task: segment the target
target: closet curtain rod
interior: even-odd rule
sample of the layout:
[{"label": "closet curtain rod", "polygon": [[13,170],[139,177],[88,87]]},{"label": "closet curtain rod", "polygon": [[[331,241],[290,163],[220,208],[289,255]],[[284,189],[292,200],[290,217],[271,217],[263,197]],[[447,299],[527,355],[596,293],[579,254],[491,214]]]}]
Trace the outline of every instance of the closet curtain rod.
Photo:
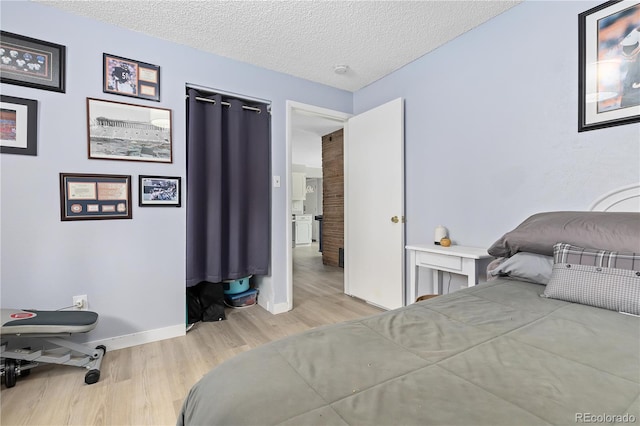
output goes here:
[{"label": "closet curtain rod", "polygon": [[[195,97],[196,100],[199,101],[207,102],[215,104],[216,102],[217,101],[211,99],[200,97]],[[255,112],[261,113],[261,109],[259,108],[252,107],[243,105],[242,108],[248,110],[257,111]],[[227,102],[221,101],[221,105],[228,106],[232,105],[231,104]],[[189,97],[187,94],[186,98],[188,99]]]},{"label": "closet curtain rod", "polygon": [[187,83],[186,86],[189,89],[194,89],[198,91],[202,94],[211,95],[220,95],[224,97],[232,98],[250,103],[258,103],[262,104],[271,105],[271,101],[261,98],[251,97],[237,93],[229,92],[218,89],[196,85],[195,84]]}]

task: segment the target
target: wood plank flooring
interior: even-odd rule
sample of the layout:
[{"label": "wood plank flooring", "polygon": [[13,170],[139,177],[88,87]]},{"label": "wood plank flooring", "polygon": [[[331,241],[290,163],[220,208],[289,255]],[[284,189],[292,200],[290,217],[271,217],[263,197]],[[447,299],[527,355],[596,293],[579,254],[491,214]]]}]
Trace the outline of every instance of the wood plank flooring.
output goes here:
[{"label": "wood plank flooring", "polygon": [[378,313],[380,309],[343,294],[343,269],[323,265],[315,243],[308,247],[295,247],[294,252],[294,310],[274,316],[258,305],[243,309],[226,309],[227,321],[199,323],[185,336],[114,351],[107,353],[102,364],[100,381],[92,385],[84,385],[85,370],[74,367],[46,365],[36,367],[28,377],[18,378],[16,386],[8,390],[3,383],[0,395],[1,402],[0,425],[174,425],[183,400],[191,386],[212,368],[237,354],[271,341],[315,327]]}]

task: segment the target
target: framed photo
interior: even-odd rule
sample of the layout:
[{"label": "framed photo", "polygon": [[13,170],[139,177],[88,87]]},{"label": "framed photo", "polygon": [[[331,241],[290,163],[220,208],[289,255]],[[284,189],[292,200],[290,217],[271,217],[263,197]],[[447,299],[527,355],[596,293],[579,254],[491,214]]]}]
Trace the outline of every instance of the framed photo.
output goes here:
[{"label": "framed photo", "polygon": [[65,93],[65,46],[44,41],[0,30],[0,82]]},{"label": "framed photo", "polygon": [[37,156],[37,101],[33,100],[1,95],[0,96],[0,153],[28,155]]},{"label": "framed photo", "polygon": [[172,140],[171,109],[159,108],[95,99],[87,98],[88,144],[88,158],[95,159],[125,160],[151,162],[172,163]]},{"label": "framed photo", "polygon": [[131,176],[122,175],[92,174],[60,173],[61,221],[82,220],[113,219],[132,219],[131,200]]},{"label": "framed photo", "polygon": [[614,0],[610,1],[579,14],[579,132],[632,123],[640,122],[640,2]]},{"label": "framed photo", "polygon": [[181,207],[181,177],[143,176],[145,175],[139,175],[139,206],[144,207]]},{"label": "framed photo", "polygon": [[160,68],[159,66],[103,53],[103,92],[127,96],[156,101],[160,102]]}]

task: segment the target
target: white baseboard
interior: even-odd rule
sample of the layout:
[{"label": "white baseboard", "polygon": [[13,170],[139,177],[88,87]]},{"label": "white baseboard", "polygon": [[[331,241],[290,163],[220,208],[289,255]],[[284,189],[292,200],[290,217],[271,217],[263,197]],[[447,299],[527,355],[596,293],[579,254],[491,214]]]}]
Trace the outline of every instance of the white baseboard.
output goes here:
[{"label": "white baseboard", "polygon": [[291,310],[288,303],[284,302],[285,303],[281,303],[273,305],[273,309],[271,312],[273,315],[287,312]]},{"label": "white baseboard", "polygon": [[278,304],[273,304],[265,298],[258,298],[258,304],[271,313],[275,315],[278,314],[290,311],[291,309],[288,303],[286,302]]},{"label": "white baseboard", "polygon": [[98,340],[87,343],[89,345],[96,345],[101,344],[107,347],[107,351],[116,350],[167,339],[186,335],[186,325],[183,323],[178,325],[135,333],[106,339]]}]

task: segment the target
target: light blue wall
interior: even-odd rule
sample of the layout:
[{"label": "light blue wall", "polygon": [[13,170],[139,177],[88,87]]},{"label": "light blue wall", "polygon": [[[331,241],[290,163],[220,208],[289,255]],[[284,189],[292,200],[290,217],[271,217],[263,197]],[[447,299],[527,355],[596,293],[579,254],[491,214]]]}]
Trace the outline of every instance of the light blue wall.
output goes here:
[{"label": "light blue wall", "polygon": [[407,244],[432,243],[436,225],[447,226],[455,243],[472,246],[487,247],[531,214],[547,210],[584,210],[600,195],[618,187],[640,181],[640,125],[635,124],[577,133],[578,101],[578,14],[602,2],[555,1],[551,2],[527,1],[354,94],[354,113],[359,113],[400,96],[406,98],[406,190]]},{"label": "light blue wall", "polygon": [[[1,2],[1,29],[67,45],[67,94],[63,94],[2,84],[2,94],[39,100],[39,156],[1,155],[1,304],[5,307],[57,308],[69,305],[73,294],[88,294],[91,307],[102,315],[92,340],[175,326],[184,320],[184,249],[185,209],[133,208],[133,220],[75,222],[59,222],[58,172],[132,174],[136,195],[138,174],[185,176],[184,86],[186,82],[272,100],[272,174],[286,178],[285,99],[348,112],[361,112],[402,95],[406,100],[406,204],[408,243],[430,242],[437,224],[448,226],[455,243],[485,247],[532,213],[545,210],[585,209],[595,197],[613,188],[640,180],[640,126],[635,124],[577,134],[577,15],[600,2],[525,2],[353,95],[342,91],[187,48],[27,2]],[[160,106],[173,109],[174,164],[167,165],[86,159],[86,97]],[[155,103],[101,93],[102,52],[161,65],[163,102]],[[286,206],[283,186],[273,190],[273,241],[272,274],[263,284],[261,299],[277,304],[286,302]],[[24,21],[37,22],[25,31]]]},{"label": "light blue wall", "polygon": [[[272,171],[283,178],[282,187],[273,190],[272,228],[272,273],[262,284],[261,300],[272,304],[286,303],[286,254],[285,227],[290,225],[285,202],[286,157],[285,136],[285,103],[288,99],[351,113],[352,97],[350,93],[213,55],[73,15],[36,3],[2,1],[0,23],[3,30],[67,46],[67,92],[63,94],[6,84],[0,86],[2,94],[39,100],[38,157],[1,154],[1,306],[6,307],[32,307],[42,309],[55,309],[71,305],[72,295],[87,294],[91,308],[100,313],[100,323],[90,337],[95,340],[166,328],[184,323],[185,239],[185,208],[138,208],[137,203],[137,178],[139,174],[185,176],[185,82],[272,101]],[[87,159],[86,97],[170,108],[173,112],[173,165]],[[128,174],[133,178],[133,220],[121,220],[60,222],[59,172]],[[152,102],[102,93],[102,52],[159,65],[161,69],[161,103]]]}]

